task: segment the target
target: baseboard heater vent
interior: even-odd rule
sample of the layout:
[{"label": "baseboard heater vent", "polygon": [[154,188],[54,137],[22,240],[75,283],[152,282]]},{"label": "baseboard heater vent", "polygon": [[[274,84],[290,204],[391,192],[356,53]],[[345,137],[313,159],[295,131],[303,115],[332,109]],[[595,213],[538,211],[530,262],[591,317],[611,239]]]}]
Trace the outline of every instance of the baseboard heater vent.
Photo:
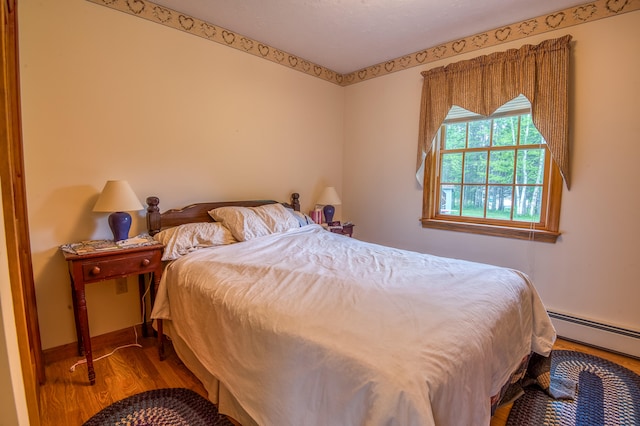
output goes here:
[{"label": "baseboard heater vent", "polygon": [[549,316],[552,320],[557,332],[558,336],[568,339],[605,349],[613,352],[617,352],[637,358],[640,358],[640,332],[633,330],[611,325],[552,311],[548,311]]}]

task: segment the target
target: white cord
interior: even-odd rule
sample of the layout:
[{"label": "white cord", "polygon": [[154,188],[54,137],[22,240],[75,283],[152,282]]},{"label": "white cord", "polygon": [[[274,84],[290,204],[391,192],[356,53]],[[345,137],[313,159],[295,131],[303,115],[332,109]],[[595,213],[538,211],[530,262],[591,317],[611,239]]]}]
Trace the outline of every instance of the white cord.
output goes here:
[{"label": "white cord", "polygon": [[[138,347],[142,348],[142,345],[138,344],[138,335],[136,329],[134,325],[135,343],[130,344],[117,347],[113,351],[109,353],[99,357],[93,360],[94,362],[110,356],[119,350],[124,348],[131,347]],[[77,366],[83,364],[87,363],[86,357],[80,360],[70,367],[70,372],[74,372]]]},{"label": "white cord", "polygon": [[[135,335],[135,343],[117,347],[111,352],[95,359],[92,361],[98,361],[104,358],[108,357],[112,355],[119,350],[124,348],[131,347],[138,347],[142,348],[142,345],[138,344],[138,336],[137,331],[135,325],[133,328]],[[141,298],[142,310],[142,322],[139,324],[143,324],[146,320],[146,296],[149,292],[152,284],[151,279],[149,284]],[[80,360],[70,367],[70,372],[74,372],[77,366],[83,364],[87,363],[86,358]]]},{"label": "white cord", "polygon": [[152,280],[149,280],[149,284],[147,286],[144,293],[141,297],[142,315],[142,322],[139,324],[144,324],[146,321],[146,296],[149,292],[152,284]]}]

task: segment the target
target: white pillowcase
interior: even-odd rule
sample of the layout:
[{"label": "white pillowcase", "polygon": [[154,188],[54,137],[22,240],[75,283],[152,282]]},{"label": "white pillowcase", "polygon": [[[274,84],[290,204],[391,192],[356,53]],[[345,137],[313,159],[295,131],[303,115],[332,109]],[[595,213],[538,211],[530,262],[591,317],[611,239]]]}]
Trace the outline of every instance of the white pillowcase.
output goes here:
[{"label": "white pillowcase", "polygon": [[301,227],[298,221],[282,204],[268,204],[263,206],[253,207],[246,207],[232,206],[216,208],[208,212],[213,219],[224,224],[238,241],[244,241],[278,232],[284,232],[291,229]]},{"label": "white pillowcase", "polygon": [[197,223],[189,223],[166,229],[154,235],[154,239],[165,245],[162,260],[173,260],[201,248],[229,244],[237,242],[230,230],[220,223],[212,222],[201,222]]}]

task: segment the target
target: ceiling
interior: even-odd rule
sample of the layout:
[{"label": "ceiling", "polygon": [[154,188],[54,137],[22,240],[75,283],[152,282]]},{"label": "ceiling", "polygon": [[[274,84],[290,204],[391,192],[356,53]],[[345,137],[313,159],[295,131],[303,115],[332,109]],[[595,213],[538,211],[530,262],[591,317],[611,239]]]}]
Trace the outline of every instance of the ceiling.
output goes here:
[{"label": "ceiling", "polygon": [[342,74],[349,73],[376,64],[471,35],[582,4],[583,0],[340,0],[151,0],[156,4],[202,20],[269,45]]}]

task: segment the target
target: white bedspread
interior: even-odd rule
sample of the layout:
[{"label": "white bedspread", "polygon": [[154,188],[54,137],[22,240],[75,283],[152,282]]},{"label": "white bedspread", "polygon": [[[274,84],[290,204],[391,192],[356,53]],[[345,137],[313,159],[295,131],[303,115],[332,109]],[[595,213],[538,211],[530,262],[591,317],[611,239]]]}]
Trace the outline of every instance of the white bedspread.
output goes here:
[{"label": "white bedspread", "polygon": [[555,339],[555,331],[536,292],[524,274],[509,269],[427,255],[370,244],[325,231],[314,225],[241,243],[201,250],[170,263],[164,273],[152,317],[172,320],[173,330],[183,338],[202,363],[224,384],[259,425],[489,425],[491,396],[496,394],[529,351],[548,354]]}]

